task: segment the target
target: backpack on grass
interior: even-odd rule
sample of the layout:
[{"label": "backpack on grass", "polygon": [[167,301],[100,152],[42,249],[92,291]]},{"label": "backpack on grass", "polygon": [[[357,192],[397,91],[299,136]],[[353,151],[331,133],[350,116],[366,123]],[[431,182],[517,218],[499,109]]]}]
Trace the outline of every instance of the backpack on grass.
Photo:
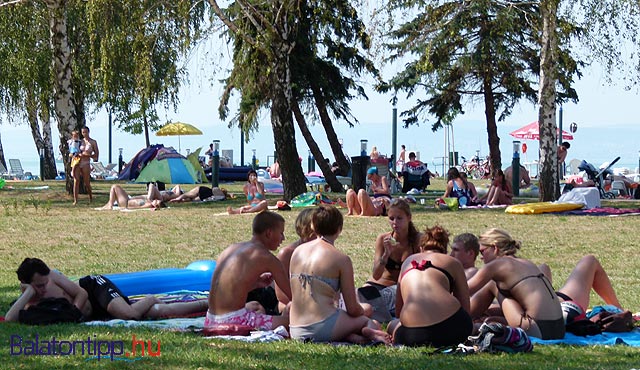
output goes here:
[{"label": "backpack on grass", "polygon": [[25,310],[20,310],[19,315],[19,322],[24,324],[33,325],[44,325],[60,323],[76,323],[82,321],[83,316],[80,310],[74,305],[64,298],[46,298],[41,300],[38,304],[31,306]]}]

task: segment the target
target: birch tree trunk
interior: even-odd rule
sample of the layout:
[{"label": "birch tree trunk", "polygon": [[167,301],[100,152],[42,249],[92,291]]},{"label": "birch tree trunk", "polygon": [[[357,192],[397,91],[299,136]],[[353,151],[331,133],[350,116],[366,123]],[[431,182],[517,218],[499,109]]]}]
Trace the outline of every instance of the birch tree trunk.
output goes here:
[{"label": "birch tree trunk", "polygon": [[553,201],[559,198],[559,189],[557,147],[556,108],[555,104],[557,76],[556,67],[557,57],[555,52],[557,45],[557,32],[556,25],[558,4],[559,0],[544,0],[540,5],[543,21],[542,38],[541,42],[539,106],[538,118],[539,126],[540,193],[539,197],[541,201]]},{"label": "birch tree trunk", "polygon": [[[70,137],[70,132],[77,128],[76,107],[73,94],[72,83],[71,52],[68,41],[65,7],[67,1],[63,0],[44,0],[49,10],[50,40],[50,46],[52,51],[54,80],[54,100],[55,114],[57,119],[60,138],[60,144],[59,148],[63,158],[68,158],[69,150],[67,146],[67,141]],[[66,185],[67,191],[71,194],[73,190],[73,180],[70,175],[71,170],[69,161],[65,161]]]}]

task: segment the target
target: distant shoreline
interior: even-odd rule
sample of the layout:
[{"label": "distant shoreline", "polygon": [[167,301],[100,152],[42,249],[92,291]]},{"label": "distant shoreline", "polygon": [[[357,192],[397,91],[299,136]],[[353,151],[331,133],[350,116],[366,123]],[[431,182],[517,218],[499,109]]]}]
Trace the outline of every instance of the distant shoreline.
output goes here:
[{"label": "distant shoreline", "polygon": [[[30,160],[23,158],[19,158],[25,172],[30,172],[35,175],[40,175],[40,168],[39,159]],[[625,163],[617,162],[613,168],[625,168],[629,169],[630,173],[638,173],[638,163],[633,164],[631,163]],[[57,160],[56,163],[57,171],[59,172],[64,171],[64,162]],[[441,170],[440,166],[434,166],[431,161],[427,160],[426,163],[428,164],[429,168],[434,169],[440,172]],[[511,165],[511,161],[507,162],[503,162],[503,167],[505,168]],[[306,171],[306,160],[302,169]],[[602,163],[591,163],[597,167]],[[521,161],[524,162],[524,158],[521,158]],[[7,165],[8,168],[8,162]]]}]

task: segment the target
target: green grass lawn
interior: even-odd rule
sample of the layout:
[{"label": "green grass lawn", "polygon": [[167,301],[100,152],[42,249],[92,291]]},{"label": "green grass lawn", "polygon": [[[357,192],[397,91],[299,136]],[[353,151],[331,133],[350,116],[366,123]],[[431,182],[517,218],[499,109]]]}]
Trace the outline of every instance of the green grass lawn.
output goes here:
[{"label": "green grass lawn", "polygon": [[[232,369],[247,368],[288,369],[311,368],[350,369],[373,368],[551,369],[623,369],[640,368],[640,350],[619,346],[608,347],[536,346],[533,353],[521,355],[474,355],[470,356],[430,355],[432,348],[420,349],[303,344],[290,341],[267,344],[251,344],[205,339],[193,333],[177,333],[146,329],[100,328],[77,325],[56,325],[44,327],[32,327],[5,322],[0,327],[3,341],[0,347],[0,368],[225,368]],[[229,243],[250,239],[252,215],[223,216],[227,205],[238,206],[245,202],[242,196],[230,201],[200,204],[179,204],[157,211],[118,212],[93,210],[106,202],[111,182],[93,181],[95,201],[88,206],[86,195],[81,195],[79,205],[74,207],[60,182],[10,182],[0,193],[0,253],[3,267],[0,272],[0,312],[4,313],[20,292],[15,270],[24,257],[38,257],[70,277],[94,274],[125,272],[171,267],[183,267],[196,260],[214,259]],[[447,228],[453,235],[463,232],[480,233],[491,227],[503,227],[524,244],[520,255],[539,263],[548,262],[554,273],[554,286],[560,286],[580,257],[587,253],[595,254],[608,272],[622,304],[633,312],[640,311],[640,260],[637,255],[640,218],[539,215],[510,215],[499,209],[453,211],[438,211],[418,204],[413,206],[415,224],[420,230],[437,223]],[[125,350],[130,349],[132,337],[152,341],[152,349],[161,342],[161,357],[148,356],[136,361],[91,360],[89,356],[11,356],[10,337],[33,340],[36,334],[42,339],[79,340],[124,341]],[[362,284],[369,277],[376,235],[389,229],[386,218],[347,217],[342,235],[335,245],[350,255],[354,263],[356,284]],[[285,244],[296,240],[293,222],[298,213],[294,210],[280,213],[287,219]],[[427,196],[427,206],[445,189],[443,180],[437,178]],[[640,203],[631,201],[612,201],[604,204],[617,207],[640,208]],[[135,194],[144,192],[144,185],[124,184],[125,188]],[[241,184],[224,185],[229,191],[241,195]],[[24,187],[50,185],[47,190],[29,190]],[[603,302],[592,296],[592,306]]]}]

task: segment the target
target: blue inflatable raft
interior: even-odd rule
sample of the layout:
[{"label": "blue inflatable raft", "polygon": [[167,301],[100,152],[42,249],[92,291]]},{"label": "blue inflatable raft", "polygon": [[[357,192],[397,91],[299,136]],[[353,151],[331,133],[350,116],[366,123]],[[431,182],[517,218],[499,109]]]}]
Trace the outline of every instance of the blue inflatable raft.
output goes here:
[{"label": "blue inflatable raft", "polygon": [[212,276],[216,266],[216,262],[211,260],[202,260],[191,263],[185,268],[169,268],[135,272],[114,274],[110,274],[104,275],[108,278],[127,296],[133,295],[166,293],[183,290],[198,291],[209,291]]}]

